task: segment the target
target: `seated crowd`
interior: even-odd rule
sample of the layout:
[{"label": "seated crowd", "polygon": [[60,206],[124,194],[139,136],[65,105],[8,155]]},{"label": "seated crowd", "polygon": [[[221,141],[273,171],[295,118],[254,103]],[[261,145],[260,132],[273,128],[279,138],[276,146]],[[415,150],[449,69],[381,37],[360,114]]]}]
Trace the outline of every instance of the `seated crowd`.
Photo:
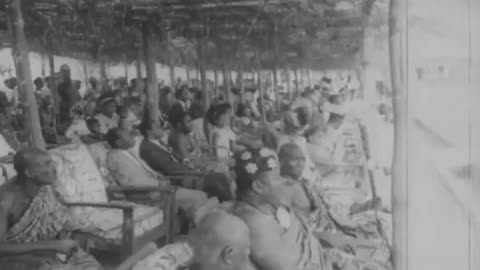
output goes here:
[{"label": "seated crowd", "polygon": [[[388,212],[378,197],[356,200],[343,206],[332,191],[332,184],[345,183],[356,190],[363,177],[354,169],[348,171],[343,168],[367,165],[361,145],[357,121],[344,110],[354,98],[353,91],[342,90],[337,95],[319,86],[308,89],[290,104],[283,100],[284,110],[271,113],[280,121],[263,123],[255,112],[260,110],[257,101],[233,106],[226,102],[216,102],[208,108],[203,107],[201,93],[198,89],[179,86],[175,93],[175,101],[159,104],[160,119],[150,119],[143,95],[138,93],[135,80],[129,88],[124,85],[115,91],[99,91],[94,80],[83,98],[69,93],[74,90],[67,67],[62,67],[63,80],[59,87],[63,112],[68,114],[67,124],[57,123],[45,111],[42,129],[56,128],[50,142],[55,149],[48,151],[23,146],[18,134],[12,136],[12,102],[0,100],[1,109],[0,118],[0,163],[6,172],[11,164],[17,176],[7,173],[8,180],[0,186],[0,264],[8,269],[102,269],[100,263],[76,242],[82,233],[98,234],[103,227],[90,222],[67,206],[64,191],[67,182],[75,178],[59,181],[59,177],[68,174],[58,163],[58,148],[71,147],[64,151],[77,151],[78,147],[86,146],[105,188],[152,187],[147,199],[158,200],[165,194],[154,191],[156,187],[174,190],[177,231],[183,235],[135,263],[134,269],[187,269],[292,270],[334,270],[382,270],[391,269],[388,233],[371,224],[389,227]],[[35,82],[39,104],[49,103],[49,91],[40,79]],[[88,183],[82,183],[85,193],[89,193]],[[168,97],[169,89],[163,89],[163,96]],[[380,221],[380,213],[388,217]]]}]

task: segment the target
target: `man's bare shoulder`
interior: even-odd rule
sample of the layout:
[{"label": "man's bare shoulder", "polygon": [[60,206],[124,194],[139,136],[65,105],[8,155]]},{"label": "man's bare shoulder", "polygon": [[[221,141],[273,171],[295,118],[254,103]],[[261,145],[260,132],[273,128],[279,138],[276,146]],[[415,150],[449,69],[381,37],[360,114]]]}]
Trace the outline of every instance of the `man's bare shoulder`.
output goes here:
[{"label": "man's bare shoulder", "polygon": [[247,224],[250,229],[252,233],[261,233],[267,231],[271,231],[275,230],[276,224],[273,218],[255,209],[251,209],[250,207],[236,207],[233,211],[234,214],[240,218]]},{"label": "man's bare shoulder", "polygon": [[14,204],[15,203],[15,199],[18,195],[20,191],[20,187],[13,181],[11,180],[0,187],[0,207],[4,208],[3,209],[3,210],[7,210],[11,208]]}]

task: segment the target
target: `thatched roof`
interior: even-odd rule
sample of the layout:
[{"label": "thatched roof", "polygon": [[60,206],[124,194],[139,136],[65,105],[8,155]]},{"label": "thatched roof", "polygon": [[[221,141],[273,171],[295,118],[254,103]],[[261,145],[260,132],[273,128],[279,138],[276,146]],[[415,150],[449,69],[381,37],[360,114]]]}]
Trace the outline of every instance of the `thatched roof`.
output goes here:
[{"label": "thatched roof", "polygon": [[[230,62],[239,62],[247,68],[260,65],[266,68],[276,65],[283,66],[287,65],[316,67],[331,63],[343,63],[353,61],[361,46],[365,15],[374,10],[374,0],[347,0],[343,1],[327,0],[104,0],[100,1],[88,0],[31,0],[23,1],[27,35],[36,50],[53,48],[56,54],[76,56],[97,60],[101,57],[109,61],[118,62],[127,60],[132,61],[137,57],[136,47],[139,42],[139,26],[144,22],[153,24],[160,41],[157,49],[159,61],[164,62],[171,60],[178,64],[182,63],[193,64],[197,57],[198,42],[204,38],[208,39],[207,66],[218,66],[228,58]],[[0,10],[0,24],[5,30],[4,10]],[[377,16],[380,24],[386,22],[386,12]],[[382,10],[381,4],[386,1],[377,0],[379,8],[375,10]]]}]

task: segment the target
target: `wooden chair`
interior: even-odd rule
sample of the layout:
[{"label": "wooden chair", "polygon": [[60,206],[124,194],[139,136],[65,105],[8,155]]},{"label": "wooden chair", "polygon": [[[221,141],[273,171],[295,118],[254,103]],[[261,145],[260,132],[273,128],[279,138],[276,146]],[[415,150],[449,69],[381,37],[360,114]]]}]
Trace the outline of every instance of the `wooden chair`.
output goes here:
[{"label": "wooden chair", "polygon": [[154,192],[158,192],[162,193],[161,199],[156,202],[149,200],[136,200],[135,203],[141,203],[151,205],[153,203],[159,208],[163,210],[163,223],[146,232],[142,236],[135,237],[134,230],[134,218],[133,214],[135,206],[117,201],[105,203],[69,202],[65,205],[72,207],[82,207],[105,208],[117,209],[122,210],[123,215],[122,232],[122,238],[120,242],[110,240],[87,234],[82,236],[87,240],[86,248],[87,252],[92,250],[101,251],[106,251],[121,254],[122,257],[127,257],[132,255],[153,240],[159,240],[163,238],[166,243],[171,243],[175,236],[175,213],[176,209],[175,202],[175,189],[156,188],[148,187],[115,187],[113,188],[107,188],[107,193],[113,197],[124,196],[127,198],[131,195],[144,195]]},{"label": "wooden chair", "polygon": [[[175,216],[175,188],[145,187],[116,187],[106,188],[104,179],[85,145],[67,145],[50,151],[57,162],[57,170],[59,174],[59,190],[66,204],[78,215],[83,215],[86,220],[95,224],[102,224],[102,211],[112,215],[117,219],[121,219],[121,223],[116,228],[115,236],[101,237],[102,234],[80,233],[79,235],[87,250],[113,253],[118,254],[122,257],[129,256],[149,242],[164,239],[169,243],[174,239]],[[135,232],[138,223],[134,218],[134,210],[143,206],[155,206],[146,210],[145,219],[139,219],[149,226],[142,228],[141,234]],[[146,220],[157,215],[161,218],[161,225]],[[162,196],[148,196],[154,192]],[[120,198],[124,201],[112,201],[119,199]]]}]

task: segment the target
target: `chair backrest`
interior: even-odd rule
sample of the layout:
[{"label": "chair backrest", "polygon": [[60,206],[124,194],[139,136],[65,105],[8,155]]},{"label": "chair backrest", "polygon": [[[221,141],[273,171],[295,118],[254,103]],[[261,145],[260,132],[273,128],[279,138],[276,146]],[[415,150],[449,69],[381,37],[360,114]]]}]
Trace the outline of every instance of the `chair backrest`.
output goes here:
[{"label": "chair backrest", "polygon": [[105,186],[110,186],[114,184],[114,180],[107,167],[107,159],[108,153],[110,150],[110,148],[106,142],[97,142],[99,143],[95,143],[86,145],[87,148],[89,152],[99,171],[103,178]]},{"label": "chair backrest", "polygon": [[85,145],[81,144],[79,145],[66,145],[49,151],[57,165],[58,182],[56,186],[64,200],[68,202],[108,202],[107,195],[103,178],[93,159]]}]

